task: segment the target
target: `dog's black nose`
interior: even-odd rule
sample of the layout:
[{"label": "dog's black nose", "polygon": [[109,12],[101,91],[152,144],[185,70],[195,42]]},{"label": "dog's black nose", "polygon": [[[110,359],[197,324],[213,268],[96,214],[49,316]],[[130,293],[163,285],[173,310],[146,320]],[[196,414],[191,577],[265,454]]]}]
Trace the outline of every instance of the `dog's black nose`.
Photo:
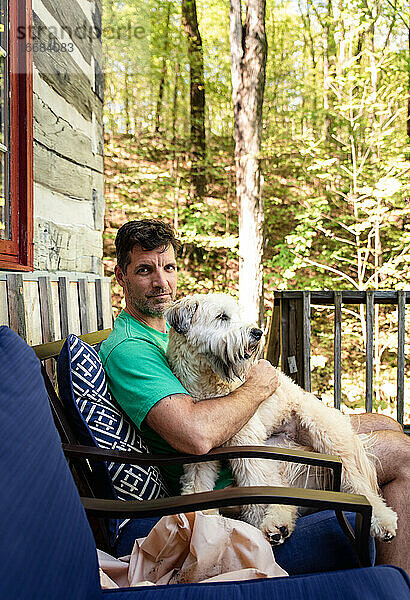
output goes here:
[{"label": "dog's black nose", "polygon": [[260,337],[261,339],[263,333],[260,329],[256,328],[252,328],[254,329],[251,329],[250,333],[256,340],[260,340]]}]

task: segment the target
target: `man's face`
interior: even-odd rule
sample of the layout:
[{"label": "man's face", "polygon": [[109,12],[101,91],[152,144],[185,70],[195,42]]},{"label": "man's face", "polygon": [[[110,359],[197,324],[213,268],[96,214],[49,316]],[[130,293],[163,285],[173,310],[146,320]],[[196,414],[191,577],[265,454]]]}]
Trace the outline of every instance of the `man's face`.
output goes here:
[{"label": "man's face", "polygon": [[124,289],[125,297],[127,306],[142,314],[152,317],[161,317],[175,298],[177,283],[177,270],[174,249],[170,245],[164,252],[162,247],[152,250],[144,250],[136,245],[131,252],[131,260],[124,274],[117,264],[115,272],[118,281]]}]

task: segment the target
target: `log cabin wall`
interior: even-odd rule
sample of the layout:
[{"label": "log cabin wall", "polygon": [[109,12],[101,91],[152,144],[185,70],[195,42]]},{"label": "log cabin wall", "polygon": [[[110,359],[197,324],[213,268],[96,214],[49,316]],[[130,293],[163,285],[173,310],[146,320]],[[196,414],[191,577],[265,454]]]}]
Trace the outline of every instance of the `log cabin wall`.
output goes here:
[{"label": "log cabin wall", "polygon": [[51,40],[58,49],[58,44],[66,43],[67,50],[48,51],[38,50],[34,52],[33,106],[34,122],[34,269],[50,272],[60,271],[103,275],[102,254],[102,233],[104,224],[103,151],[103,90],[101,37],[95,34],[101,29],[102,0],[33,0],[33,21],[34,41],[47,47]]},{"label": "log cabin wall", "polygon": [[32,345],[61,338],[71,332],[79,334],[112,326],[110,279],[103,276],[104,181],[103,166],[104,137],[103,132],[103,89],[101,24],[102,0],[33,0],[33,87],[34,223],[34,273],[0,272],[0,325],[6,324],[14,329]]}]

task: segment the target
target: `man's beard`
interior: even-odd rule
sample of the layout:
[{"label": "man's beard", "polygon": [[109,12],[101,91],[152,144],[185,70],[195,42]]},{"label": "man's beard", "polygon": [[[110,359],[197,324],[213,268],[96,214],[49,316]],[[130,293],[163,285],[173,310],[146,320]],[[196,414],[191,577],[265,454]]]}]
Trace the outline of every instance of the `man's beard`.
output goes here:
[{"label": "man's beard", "polygon": [[[146,299],[134,296],[131,291],[129,285],[127,285],[127,290],[131,305],[136,311],[149,317],[163,317],[166,309],[172,304],[173,299],[170,294],[169,301],[158,306],[151,305],[149,301]],[[158,290],[158,295],[162,292]],[[151,299],[154,300],[155,296]],[[169,293],[164,291],[163,293]]]},{"label": "man's beard", "polygon": [[133,305],[135,309],[142,314],[151,317],[161,317],[163,316],[168,305],[164,306],[164,308],[156,307],[152,307],[147,303],[140,300],[136,301],[133,300]]}]

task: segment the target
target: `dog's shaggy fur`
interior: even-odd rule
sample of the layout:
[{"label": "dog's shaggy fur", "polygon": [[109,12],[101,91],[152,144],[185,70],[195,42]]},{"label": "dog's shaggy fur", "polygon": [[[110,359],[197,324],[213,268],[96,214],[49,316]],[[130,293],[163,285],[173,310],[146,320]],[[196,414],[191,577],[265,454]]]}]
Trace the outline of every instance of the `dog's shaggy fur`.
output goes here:
[{"label": "dog's shaggy fur", "polygon": [[[252,325],[243,322],[238,305],[232,297],[224,294],[197,294],[180,300],[167,310],[167,318],[171,326],[167,356],[171,369],[196,401],[226,395],[242,384],[257,352],[261,332]],[[373,508],[371,535],[383,540],[393,539],[396,531],[398,517],[385,503],[379,493],[375,467],[367,455],[363,442],[353,430],[348,416],[335,409],[327,407],[312,394],[304,391],[279,370],[279,386],[275,393],[262,403],[249,421],[226,445],[264,445],[272,435],[290,428],[296,431],[296,442],[309,446],[318,452],[337,455],[343,460],[342,487],[343,491],[366,495]],[[242,519],[260,528],[272,543],[282,543],[294,528],[296,508],[284,505],[253,505],[242,508]],[[281,462],[265,460],[234,459],[229,462],[238,486],[261,485],[289,485],[289,472]],[[212,490],[220,467],[216,462],[186,465],[182,485],[182,494]]]}]

